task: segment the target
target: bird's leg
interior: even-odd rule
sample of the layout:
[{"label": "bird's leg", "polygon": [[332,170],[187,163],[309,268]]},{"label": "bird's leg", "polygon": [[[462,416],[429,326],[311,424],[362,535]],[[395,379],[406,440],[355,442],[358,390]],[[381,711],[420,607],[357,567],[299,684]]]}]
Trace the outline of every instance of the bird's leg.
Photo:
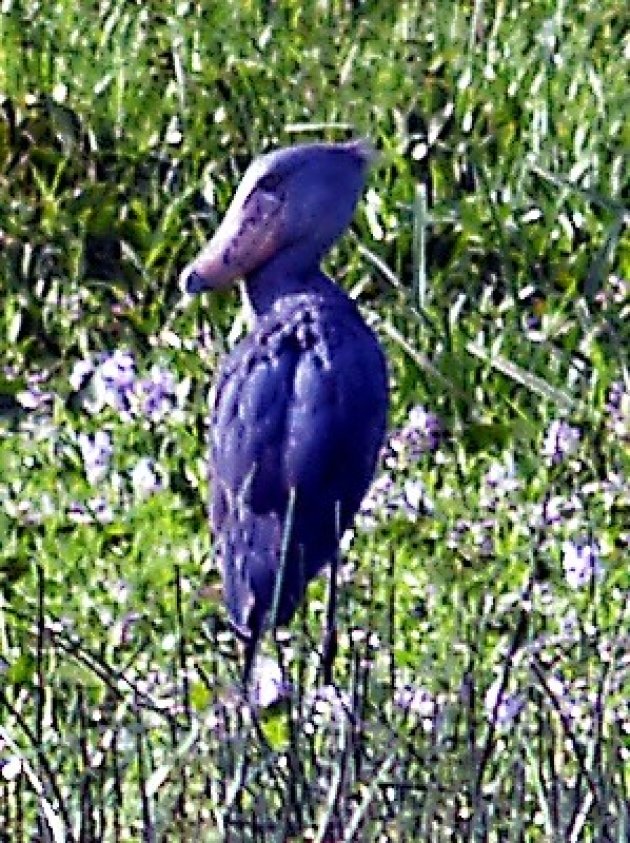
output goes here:
[{"label": "bird's leg", "polygon": [[246,698],[249,696],[249,687],[256,658],[260,636],[258,630],[252,630],[250,637],[246,639],[244,647],[244,663],[242,677],[242,682],[243,692]]},{"label": "bird's leg", "polygon": [[337,590],[337,581],[339,558],[336,553],[331,561],[330,572],[327,609],[322,651],[322,662],[321,667],[323,684],[328,685],[332,684],[334,662],[336,657],[338,648],[336,618]]},{"label": "bird's leg", "polygon": [[[282,603],[282,595],[286,572],[287,559],[295,506],[295,489],[291,489],[289,496],[283,532],[280,557],[275,577],[272,603],[270,612],[266,622],[271,628],[275,628],[279,609]],[[260,617],[255,605],[253,612],[249,619],[250,636],[246,639],[244,655],[244,665],[242,679],[243,691],[247,698],[249,694],[249,685],[258,650],[258,645],[262,636],[265,623],[264,619]]]}]

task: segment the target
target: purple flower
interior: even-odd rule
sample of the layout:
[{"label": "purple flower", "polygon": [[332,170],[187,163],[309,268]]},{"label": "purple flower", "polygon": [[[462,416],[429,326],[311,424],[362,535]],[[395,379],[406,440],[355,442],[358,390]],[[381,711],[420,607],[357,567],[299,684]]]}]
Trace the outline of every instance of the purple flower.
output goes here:
[{"label": "purple flower", "polygon": [[82,360],[75,364],[69,381],[75,391],[83,389],[89,378],[90,388],[84,403],[88,411],[93,414],[100,412],[105,407],[110,407],[118,411],[123,419],[128,421],[133,417],[144,417],[153,422],[158,422],[181,405],[190,386],[190,380],[177,381],[171,372],[156,365],[152,367],[147,377],[139,379],[134,356],[128,351],[117,350],[102,356],[97,364],[89,360]]},{"label": "purple flower", "polygon": [[534,519],[535,523],[551,526],[556,526],[562,523],[568,523],[571,519],[575,522],[577,516],[581,515],[583,508],[582,502],[577,495],[573,495],[569,498],[565,498],[560,496],[552,496],[546,499],[543,504],[534,506]]},{"label": "purple flower", "polygon": [[249,697],[249,701],[254,707],[266,708],[286,698],[290,693],[290,684],[284,680],[280,666],[275,660],[267,657],[259,657],[255,662]]},{"label": "purple flower", "polygon": [[563,421],[553,421],[548,429],[543,446],[543,454],[554,466],[563,461],[566,457],[574,453],[578,449],[580,438],[580,431],[576,428]]},{"label": "purple flower", "polygon": [[52,393],[46,393],[41,391],[36,387],[32,387],[27,390],[19,392],[16,396],[17,401],[27,410],[35,410],[40,409],[47,404],[51,402],[52,398]]},{"label": "purple flower", "polygon": [[98,370],[101,379],[107,384],[119,390],[123,391],[131,389],[135,383],[136,375],[136,366],[134,357],[131,352],[116,349],[115,351],[105,356],[100,363]]},{"label": "purple flower", "polygon": [[98,497],[88,501],[87,505],[77,502],[70,505],[68,512],[68,517],[72,522],[80,524],[86,524],[99,523],[103,524],[112,522],[114,518],[113,511],[105,499],[101,497]]},{"label": "purple flower", "polygon": [[152,421],[157,422],[170,412],[175,402],[176,382],[172,373],[157,366],[153,366],[148,377],[139,382],[136,389],[136,394],[139,399],[139,408],[141,413]]},{"label": "purple flower", "polygon": [[506,462],[493,462],[490,466],[484,477],[484,487],[482,487],[480,494],[480,506],[490,508],[496,507],[500,500],[519,488],[522,485],[520,480],[516,477],[516,471],[513,459],[509,457]]},{"label": "purple flower", "polygon": [[107,405],[124,413],[128,411],[131,394],[137,377],[134,356],[129,352],[117,350],[101,362],[95,373],[95,388],[98,402],[103,406]]},{"label": "purple flower", "polygon": [[102,524],[111,523],[114,519],[114,515],[112,509],[108,503],[104,498],[101,497],[92,499],[89,503],[95,521]]},{"label": "purple flower", "polygon": [[513,460],[508,463],[493,462],[490,466],[484,478],[485,482],[490,488],[507,492],[512,491],[519,487],[519,482],[515,477],[516,472]]},{"label": "purple flower", "polygon": [[434,696],[425,688],[417,686],[406,685],[397,690],[394,696],[394,704],[398,707],[422,717],[430,718],[434,716],[436,712],[436,701]]},{"label": "purple flower", "polygon": [[97,431],[93,437],[84,433],[79,434],[77,441],[80,449],[88,482],[92,485],[96,485],[102,481],[107,474],[113,451],[110,435],[103,431]]},{"label": "purple flower", "polygon": [[397,457],[407,463],[417,462],[423,454],[434,451],[438,446],[442,431],[442,426],[437,416],[419,405],[412,408],[409,414],[407,423],[400,429],[392,434],[389,439],[388,448],[393,454],[394,460],[389,456],[389,462],[395,461]]},{"label": "purple flower", "polygon": [[93,414],[100,412],[106,405],[117,410],[124,416],[128,415],[130,400],[136,377],[135,361],[133,355],[129,352],[117,350],[112,353],[103,355],[96,366],[92,360],[82,360],[76,363],[70,377],[71,386],[77,391],[83,389],[91,375],[91,384],[90,396],[85,401],[85,405],[88,411]]},{"label": "purple flower", "polygon": [[416,431],[421,434],[432,448],[437,446],[442,430],[441,422],[435,414],[426,410],[422,405],[417,405],[411,409],[409,414],[407,428]]},{"label": "purple flower", "polygon": [[357,520],[357,526],[366,531],[372,531],[378,526],[379,522],[393,516],[402,515],[411,521],[415,521],[419,515],[434,512],[434,504],[427,494],[422,481],[409,479],[404,482],[402,490],[395,483],[392,476],[389,472],[383,472],[373,483],[361,506]]},{"label": "purple flower", "polygon": [[407,517],[410,521],[415,521],[419,514],[430,514],[434,512],[434,505],[432,500],[428,496],[423,483],[419,480],[408,480],[404,483],[402,495],[397,501],[398,507]]},{"label": "purple flower", "polygon": [[599,549],[596,544],[585,539],[581,539],[577,541],[565,540],[562,545],[562,562],[567,584],[572,588],[577,589],[586,586],[593,580],[601,580],[604,575],[604,570],[599,557]]},{"label": "purple flower", "polygon": [[136,497],[142,498],[147,497],[163,488],[163,483],[161,478],[156,470],[156,464],[154,460],[143,456],[136,464],[131,474],[131,480]]},{"label": "purple flower", "polygon": [[617,381],[611,385],[608,396],[606,407],[608,414],[607,424],[612,433],[622,441],[626,441],[630,440],[630,389],[621,381]]},{"label": "purple flower", "polygon": [[488,557],[493,555],[495,547],[495,535],[497,524],[496,519],[488,518],[481,521],[472,521],[465,519],[458,519],[449,534],[446,541],[447,547],[458,550],[467,554],[472,552],[475,556]]},{"label": "purple flower", "polygon": [[94,365],[92,361],[88,360],[80,360],[75,363],[71,374],[69,378],[70,383],[74,391],[78,391],[83,388],[87,379],[94,371]]},{"label": "purple flower", "polygon": [[357,524],[364,530],[369,532],[376,529],[380,520],[386,518],[392,511],[391,501],[394,495],[394,484],[390,473],[384,472],[375,479],[361,505],[357,520]]}]

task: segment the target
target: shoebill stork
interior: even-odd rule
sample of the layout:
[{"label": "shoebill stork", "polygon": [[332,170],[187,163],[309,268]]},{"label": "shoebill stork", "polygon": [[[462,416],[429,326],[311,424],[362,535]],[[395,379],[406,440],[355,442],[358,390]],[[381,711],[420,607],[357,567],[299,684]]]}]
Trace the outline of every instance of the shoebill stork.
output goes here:
[{"label": "shoebill stork", "polygon": [[235,631],[247,642],[243,680],[246,687],[260,638],[264,630],[289,623],[310,581],[328,564],[332,568],[322,665],[324,682],[329,683],[336,646],[335,587],[340,538],[353,520],[373,476],[385,432],[388,397],[385,357],[371,329],[366,325],[355,303],[319,268],[322,259],[351,222],[373,152],[366,142],[358,140],[345,143],[312,143],[280,149],[255,159],[244,175],[224,219],[208,244],[181,275],[182,288],[189,293],[224,288],[242,278],[255,319],[252,331],[226,356],[217,378],[211,417],[210,478],[210,516],[215,551],[222,573],[226,606]]}]

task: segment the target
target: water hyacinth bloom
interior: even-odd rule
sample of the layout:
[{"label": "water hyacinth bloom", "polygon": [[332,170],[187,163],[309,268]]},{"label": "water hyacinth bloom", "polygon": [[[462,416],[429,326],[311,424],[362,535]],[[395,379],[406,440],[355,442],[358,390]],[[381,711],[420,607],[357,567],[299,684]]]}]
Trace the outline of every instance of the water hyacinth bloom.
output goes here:
[{"label": "water hyacinth bloom", "polygon": [[80,390],[84,387],[87,380],[92,374],[94,371],[94,365],[92,361],[84,359],[76,362],[69,377],[69,381],[72,388],[75,392]]},{"label": "water hyacinth bloom", "polygon": [[249,701],[254,707],[266,708],[285,699],[290,695],[291,687],[289,683],[284,680],[280,666],[274,659],[267,657],[260,657],[256,660],[253,670],[252,680],[249,692]]},{"label": "water hyacinth bloom", "polygon": [[407,422],[403,427],[393,433],[388,440],[388,450],[392,453],[386,456],[386,464],[394,463],[401,460],[407,463],[417,462],[423,454],[434,451],[438,446],[442,432],[442,426],[437,416],[419,405],[412,408],[409,414]]},{"label": "water hyacinth bloom", "polygon": [[493,518],[487,518],[480,521],[473,521],[466,519],[458,519],[446,539],[446,546],[466,554],[472,553],[476,556],[489,557],[494,554],[495,546],[495,535],[497,527],[497,520]]},{"label": "water hyacinth bloom", "polygon": [[482,507],[493,508],[504,498],[521,487],[522,483],[517,477],[515,465],[513,460],[510,455],[505,462],[493,462],[490,466],[484,477],[484,484],[480,492],[480,504]]},{"label": "water hyacinth bloom", "polygon": [[82,360],[76,363],[70,377],[70,384],[76,392],[82,390],[89,382],[91,395],[83,401],[86,408],[92,415],[99,412],[105,407],[110,407],[118,411],[122,419],[127,421],[134,417],[143,417],[154,423],[160,421],[181,405],[189,387],[189,381],[178,382],[170,371],[157,365],[152,367],[147,377],[139,379],[133,353],[126,351],[116,350],[102,356],[97,364],[89,360]]},{"label": "water hyacinth bloom", "polygon": [[90,524],[97,523],[104,524],[111,523],[114,519],[114,514],[112,509],[108,502],[102,497],[97,497],[87,502],[87,505],[77,502],[71,504],[68,510],[68,519],[73,522],[79,524]]},{"label": "water hyacinth bloom", "polygon": [[608,414],[607,425],[610,431],[622,441],[630,441],[630,389],[621,381],[617,381],[611,385],[607,398],[606,409]]},{"label": "water hyacinth bloom", "polygon": [[136,464],[131,474],[131,480],[135,495],[140,498],[147,497],[163,488],[163,482],[159,474],[156,470],[156,464],[154,460],[143,456]]},{"label": "water hyacinth bloom", "polygon": [[372,484],[360,507],[356,522],[357,526],[367,532],[375,530],[380,522],[395,511],[395,507],[392,503],[395,493],[394,483],[390,474],[386,472],[379,475]]},{"label": "water hyacinth bloom", "polygon": [[534,506],[533,521],[536,525],[550,526],[566,525],[578,522],[581,517],[584,508],[581,499],[575,494],[568,498],[557,495],[552,496],[548,498],[541,504]]},{"label": "water hyacinth bloom", "polygon": [[599,549],[596,543],[583,539],[576,541],[567,540],[562,543],[562,562],[566,581],[570,587],[576,589],[584,587],[594,580],[601,580],[604,575],[604,570],[599,557]]},{"label": "water hyacinth bloom", "polygon": [[88,434],[80,433],[77,439],[83,461],[86,477],[90,485],[96,485],[102,481],[108,473],[110,461],[113,453],[113,449],[110,435],[104,431],[97,431],[93,437]]},{"label": "water hyacinth bloom", "polygon": [[40,409],[48,404],[52,401],[52,393],[45,393],[36,387],[32,387],[20,392],[16,395],[16,399],[24,409],[32,411]]},{"label": "water hyacinth bloom", "polygon": [[411,713],[427,718],[433,717],[437,709],[436,698],[425,688],[417,686],[406,685],[395,692],[393,701],[395,706]]},{"label": "water hyacinth bloom", "polygon": [[548,428],[543,445],[543,455],[552,465],[556,465],[560,463],[568,456],[574,453],[578,449],[580,438],[580,430],[563,421],[554,421]]},{"label": "water hyacinth bloom", "polygon": [[404,485],[399,507],[409,520],[414,521],[420,515],[432,514],[434,511],[434,506],[433,501],[429,498],[424,485],[421,480],[407,480]]},{"label": "water hyacinth bloom", "polygon": [[424,485],[421,480],[415,480],[409,479],[404,482],[402,490],[397,486],[389,472],[383,472],[374,482],[370,488],[361,506],[356,520],[357,524],[362,530],[369,532],[375,530],[379,523],[397,515],[402,515],[410,521],[414,521],[421,515],[431,514],[434,510],[434,504],[426,492]]},{"label": "water hyacinth bloom", "polygon": [[176,380],[171,372],[158,366],[153,366],[148,377],[138,382],[135,391],[139,410],[141,414],[153,422],[159,421],[171,411],[175,403],[176,391]]},{"label": "water hyacinth bloom", "polygon": [[116,350],[102,361],[95,373],[95,388],[102,399],[104,405],[108,405],[119,410],[128,410],[130,395],[134,387],[137,375],[134,357],[130,352]]},{"label": "water hyacinth bloom", "polygon": [[75,364],[69,379],[72,387],[76,392],[83,389],[90,380],[91,386],[91,396],[84,402],[87,410],[93,414],[100,412],[104,407],[108,406],[120,412],[123,416],[128,415],[130,401],[136,378],[136,370],[134,356],[128,351],[115,350],[114,353],[102,355],[97,365],[91,360],[81,360]]}]

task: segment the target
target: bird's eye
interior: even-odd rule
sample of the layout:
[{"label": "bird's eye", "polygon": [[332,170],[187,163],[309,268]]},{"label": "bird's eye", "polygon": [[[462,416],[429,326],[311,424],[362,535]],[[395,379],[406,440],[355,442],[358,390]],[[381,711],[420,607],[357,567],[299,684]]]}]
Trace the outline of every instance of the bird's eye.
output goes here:
[{"label": "bird's eye", "polygon": [[269,173],[260,179],[257,184],[257,188],[265,192],[272,192],[281,184],[281,179],[279,175],[274,173]]}]

